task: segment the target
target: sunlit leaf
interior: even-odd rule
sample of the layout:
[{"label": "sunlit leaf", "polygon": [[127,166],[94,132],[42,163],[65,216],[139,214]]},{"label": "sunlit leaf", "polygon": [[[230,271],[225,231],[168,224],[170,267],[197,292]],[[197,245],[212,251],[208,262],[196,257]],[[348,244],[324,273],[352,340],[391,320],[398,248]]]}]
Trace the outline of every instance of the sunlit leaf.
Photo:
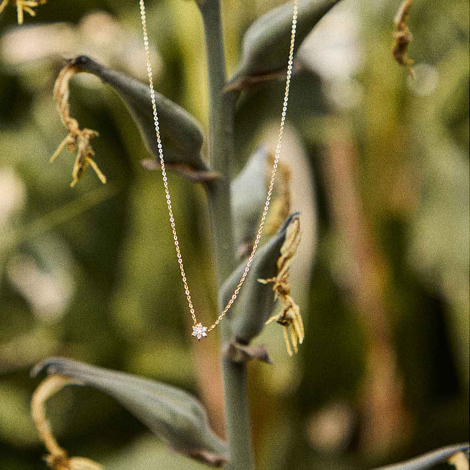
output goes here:
[{"label": "sunlit leaf", "polygon": [[51,358],[35,366],[31,374],[36,375],[45,370],[48,375],[60,375],[72,378],[113,397],[144,423],[157,435],[176,451],[215,467],[220,466],[227,460],[225,444],[212,431],[209,426],[204,408],[194,397],[182,390],[154,381],[119,372],[109,370],[62,358]]},{"label": "sunlit leaf", "polygon": [[374,470],[422,470],[431,469],[438,464],[445,463],[455,454],[463,451],[468,452],[469,444],[461,444],[457,445],[445,447],[438,450],[425,454],[422,456],[402,463],[378,468]]},{"label": "sunlit leaf", "polygon": [[[243,41],[243,49],[241,62],[229,85],[229,88],[243,89],[250,86],[250,83],[254,83],[275,78],[286,69],[290,43],[293,8],[293,3],[289,2],[271,10],[253,23],[245,34]],[[329,10],[341,0],[300,0],[299,5],[295,50],[299,47],[311,31]]]}]

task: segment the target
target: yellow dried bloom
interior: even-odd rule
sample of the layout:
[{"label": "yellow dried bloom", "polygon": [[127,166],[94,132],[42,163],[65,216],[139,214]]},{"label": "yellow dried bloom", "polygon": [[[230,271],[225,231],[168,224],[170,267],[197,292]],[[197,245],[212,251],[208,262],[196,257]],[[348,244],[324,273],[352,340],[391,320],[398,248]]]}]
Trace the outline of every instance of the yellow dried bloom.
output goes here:
[{"label": "yellow dried bloom", "polygon": [[[269,214],[266,221],[265,228],[265,232],[267,235],[275,233],[282,225],[291,212],[291,193],[290,189],[291,181],[291,171],[288,165],[279,160],[277,174],[277,179],[275,187],[275,195],[272,201]],[[269,182],[275,157],[271,154],[266,161],[266,180]]]},{"label": "yellow dried bloom", "polygon": [[[281,296],[276,293],[283,305],[282,312],[270,318],[265,324],[268,324],[274,321],[283,326],[284,337],[287,351],[290,356],[298,352],[298,344],[302,344],[304,339],[304,328],[298,305],[295,303],[290,295]],[[265,280],[269,282],[273,280]]]},{"label": "yellow dried bloom", "polygon": [[58,375],[54,375],[45,379],[38,387],[34,393],[31,405],[32,416],[39,433],[40,437],[49,453],[45,458],[48,467],[54,470],[103,470],[102,466],[89,459],[78,457],[68,458],[65,450],[61,448],[52,434],[49,424],[46,417],[45,406],[46,401],[64,387],[71,384],[82,384],[73,379]]},{"label": "yellow dried bloom", "polygon": [[90,143],[91,138],[98,136],[98,132],[87,128],[80,130],[78,121],[70,116],[69,96],[70,92],[69,86],[71,79],[82,70],[74,63],[69,62],[61,71],[56,81],[54,88],[54,97],[57,102],[57,107],[63,123],[70,133],[67,135],[49,161],[54,162],[57,157],[66,145],[70,153],[77,153],[72,173],[73,179],[71,186],[73,187],[83,175],[87,167],[91,166],[103,184],[107,183],[105,175],[101,172],[93,158],[95,154]]},{"label": "yellow dried bloom", "polygon": [[408,47],[412,40],[412,35],[406,24],[409,15],[409,11],[413,0],[404,0],[400,6],[394,21],[395,25],[393,36],[394,39],[393,44],[393,55],[398,64],[406,67],[410,76],[414,77],[414,72],[412,66],[414,62],[413,60],[408,58]]},{"label": "yellow dried bloom", "polygon": [[8,4],[15,5],[17,8],[17,12],[18,24],[23,24],[24,18],[24,12],[29,13],[32,17],[36,16],[36,12],[35,12],[34,8],[47,2],[47,0],[3,0],[0,5],[0,15]]},{"label": "yellow dried bloom", "polygon": [[292,260],[296,253],[301,240],[300,221],[298,217],[293,219],[287,230],[286,239],[281,248],[281,255],[277,262],[278,274],[275,278],[265,279],[259,279],[258,281],[265,284],[273,283],[273,289],[275,293],[275,297],[279,299],[282,305],[282,309],[280,313],[270,318],[265,324],[275,321],[283,326],[284,337],[288,354],[292,356],[293,352],[298,353],[298,344],[302,344],[304,337],[304,328],[300,310],[298,306],[290,295],[291,285],[288,281],[290,265]]},{"label": "yellow dried bloom", "polygon": [[464,452],[459,452],[455,454],[448,460],[449,464],[454,466],[456,470],[468,470],[469,468],[469,463],[467,458]]}]

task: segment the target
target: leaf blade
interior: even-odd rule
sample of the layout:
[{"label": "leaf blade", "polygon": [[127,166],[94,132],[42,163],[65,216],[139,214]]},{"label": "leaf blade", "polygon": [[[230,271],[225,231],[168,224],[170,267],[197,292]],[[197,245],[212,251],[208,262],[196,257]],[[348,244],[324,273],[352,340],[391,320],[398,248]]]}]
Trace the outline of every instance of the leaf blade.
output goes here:
[{"label": "leaf blade", "polygon": [[[198,171],[206,171],[208,168],[201,156],[201,151],[203,143],[203,136],[201,127],[194,117],[181,107],[159,93],[155,93],[158,114],[161,125],[161,136],[166,162],[170,164],[185,164]],[[148,149],[158,158],[158,150],[151,103],[149,86],[140,81],[115,70],[106,67],[89,57],[82,55],[69,60],[69,62],[79,67],[84,72],[92,74],[111,86],[119,95],[130,111],[140,130]]]},{"label": "leaf blade", "polygon": [[423,470],[430,469],[436,465],[447,462],[450,457],[459,452],[468,452],[470,445],[468,444],[458,444],[460,445],[449,446],[427,453],[420,457],[398,464],[386,466],[374,469],[375,470]]},{"label": "leaf blade", "polygon": [[[274,78],[286,68],[291,36],[292,14],[293,8],[291,1],[269,11],[258,19],[248,28],[243,39],[242,60],[228,86],[229,89],[241,89],[246,87],[249,82],[257,82]],[[299,9],[295,49],[295,53],[311,31],[319,22],[340,0],[307,0],[299,3]]]},{"label": "leaf blade", "polygon": [[[288,228],[293,222],[298,220],[300,214],[294,213],[288,218],[283,226],[274,236],[259,249],[250,269],[250,276],[244,291],[237,306],[238,315],[234,316],[232,328],[236,341],[242,344],[249,344],[252,339],[260,334],[265,325],[266,321],[272,313],[276,303],[273,291],[268,285],[259,282],[258,279],[274,278],[277,274],[277,261],[280,255],[280,251],[285,241]],[[246,264],[242,263],[221,287],[220,296],[224,305],[227,303],[241,276]]]},{"label": "leaf blade", "polygon": [[268,153],[265,147],[259,147],[249,158],[244,167],[231,183],[231,188],[232,200],[231,198],[233,217],[237,222],[234,227],[234,236],[237,248],[244,244],[250,242],[254,239],[258,222],[266,197],[267,188],[266,179],[266,170]]},{"label": "leaf blade", "polygon": [[145,424],[157,435],[176,451],[212,466],[220,466],[227,460],[225,443],[218,438],[209,427],[205,410],[197,400],[186,392],[165,384],[134,376],[126,373],[108,370],[64,358],[56,357],[47,360],[35,366],[31,373],[35,376],[44,370],[48,375],[59,374],[82,382],[86,385],[97,389],[114,398]]}]

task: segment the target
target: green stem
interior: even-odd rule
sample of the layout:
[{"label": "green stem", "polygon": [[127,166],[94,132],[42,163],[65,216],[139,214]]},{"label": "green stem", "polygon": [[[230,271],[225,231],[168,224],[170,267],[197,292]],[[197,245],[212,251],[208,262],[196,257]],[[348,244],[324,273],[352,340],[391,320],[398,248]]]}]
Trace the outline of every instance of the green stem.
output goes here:
[{"label": "green stem", "polygon": [[[230,165],[234,155],[233,105],[236,95],[223,93],[226,82],[224,48],[220,10],[220,0],[199,0],[198,4],[202,14],[204,25],[207,51],[210,103],[210,145],[211,167],[222,175],[220,179],[207,185],[208,199],[215,250],[218,289],[235,268],[236,264],[230,197]],[[225,396],[226,425],[230,454],[230,462],[225,468],[229,470],[254,470],[247,388],[247,372],[245,364],[235,364],[224,355],[222,364]],[[220,324],[222,332],[222,351],[226,350],[228,342],[232,339],[230,319],[228,314]],[[219,301],[219,311],[223,308]]]}]

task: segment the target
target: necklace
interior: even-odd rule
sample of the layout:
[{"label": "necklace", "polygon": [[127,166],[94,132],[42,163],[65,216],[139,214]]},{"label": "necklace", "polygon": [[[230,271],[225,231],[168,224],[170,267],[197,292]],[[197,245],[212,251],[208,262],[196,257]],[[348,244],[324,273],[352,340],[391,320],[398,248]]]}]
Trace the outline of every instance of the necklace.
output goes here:
[{"label": "necklace", "polygon": [[172,231],[177,259],[189,309],[193,322],[193,336],[199,340],[215,329],[235,301],[245,281],[257,250],[264,228],[267,215],[269,208],[279,161],[286,118],[293,66],[294,49],[297,25],[298,9],[298,0],[294,0],[290,45],[285,90],[278,139],[266,200],[251,253],[239,282],[227,304],[214,323],[208,327],[203,326],[197,319],[185,271],[177,234],[168,181],[164,160],[163,149],[160,132],[160,126],[156,104],[152,67],[151,68],[149,41],[147,29],[146,12],[144,0],[139,0],[143,35],[147,66],[148,79],[159,158],[170,223]]}]

